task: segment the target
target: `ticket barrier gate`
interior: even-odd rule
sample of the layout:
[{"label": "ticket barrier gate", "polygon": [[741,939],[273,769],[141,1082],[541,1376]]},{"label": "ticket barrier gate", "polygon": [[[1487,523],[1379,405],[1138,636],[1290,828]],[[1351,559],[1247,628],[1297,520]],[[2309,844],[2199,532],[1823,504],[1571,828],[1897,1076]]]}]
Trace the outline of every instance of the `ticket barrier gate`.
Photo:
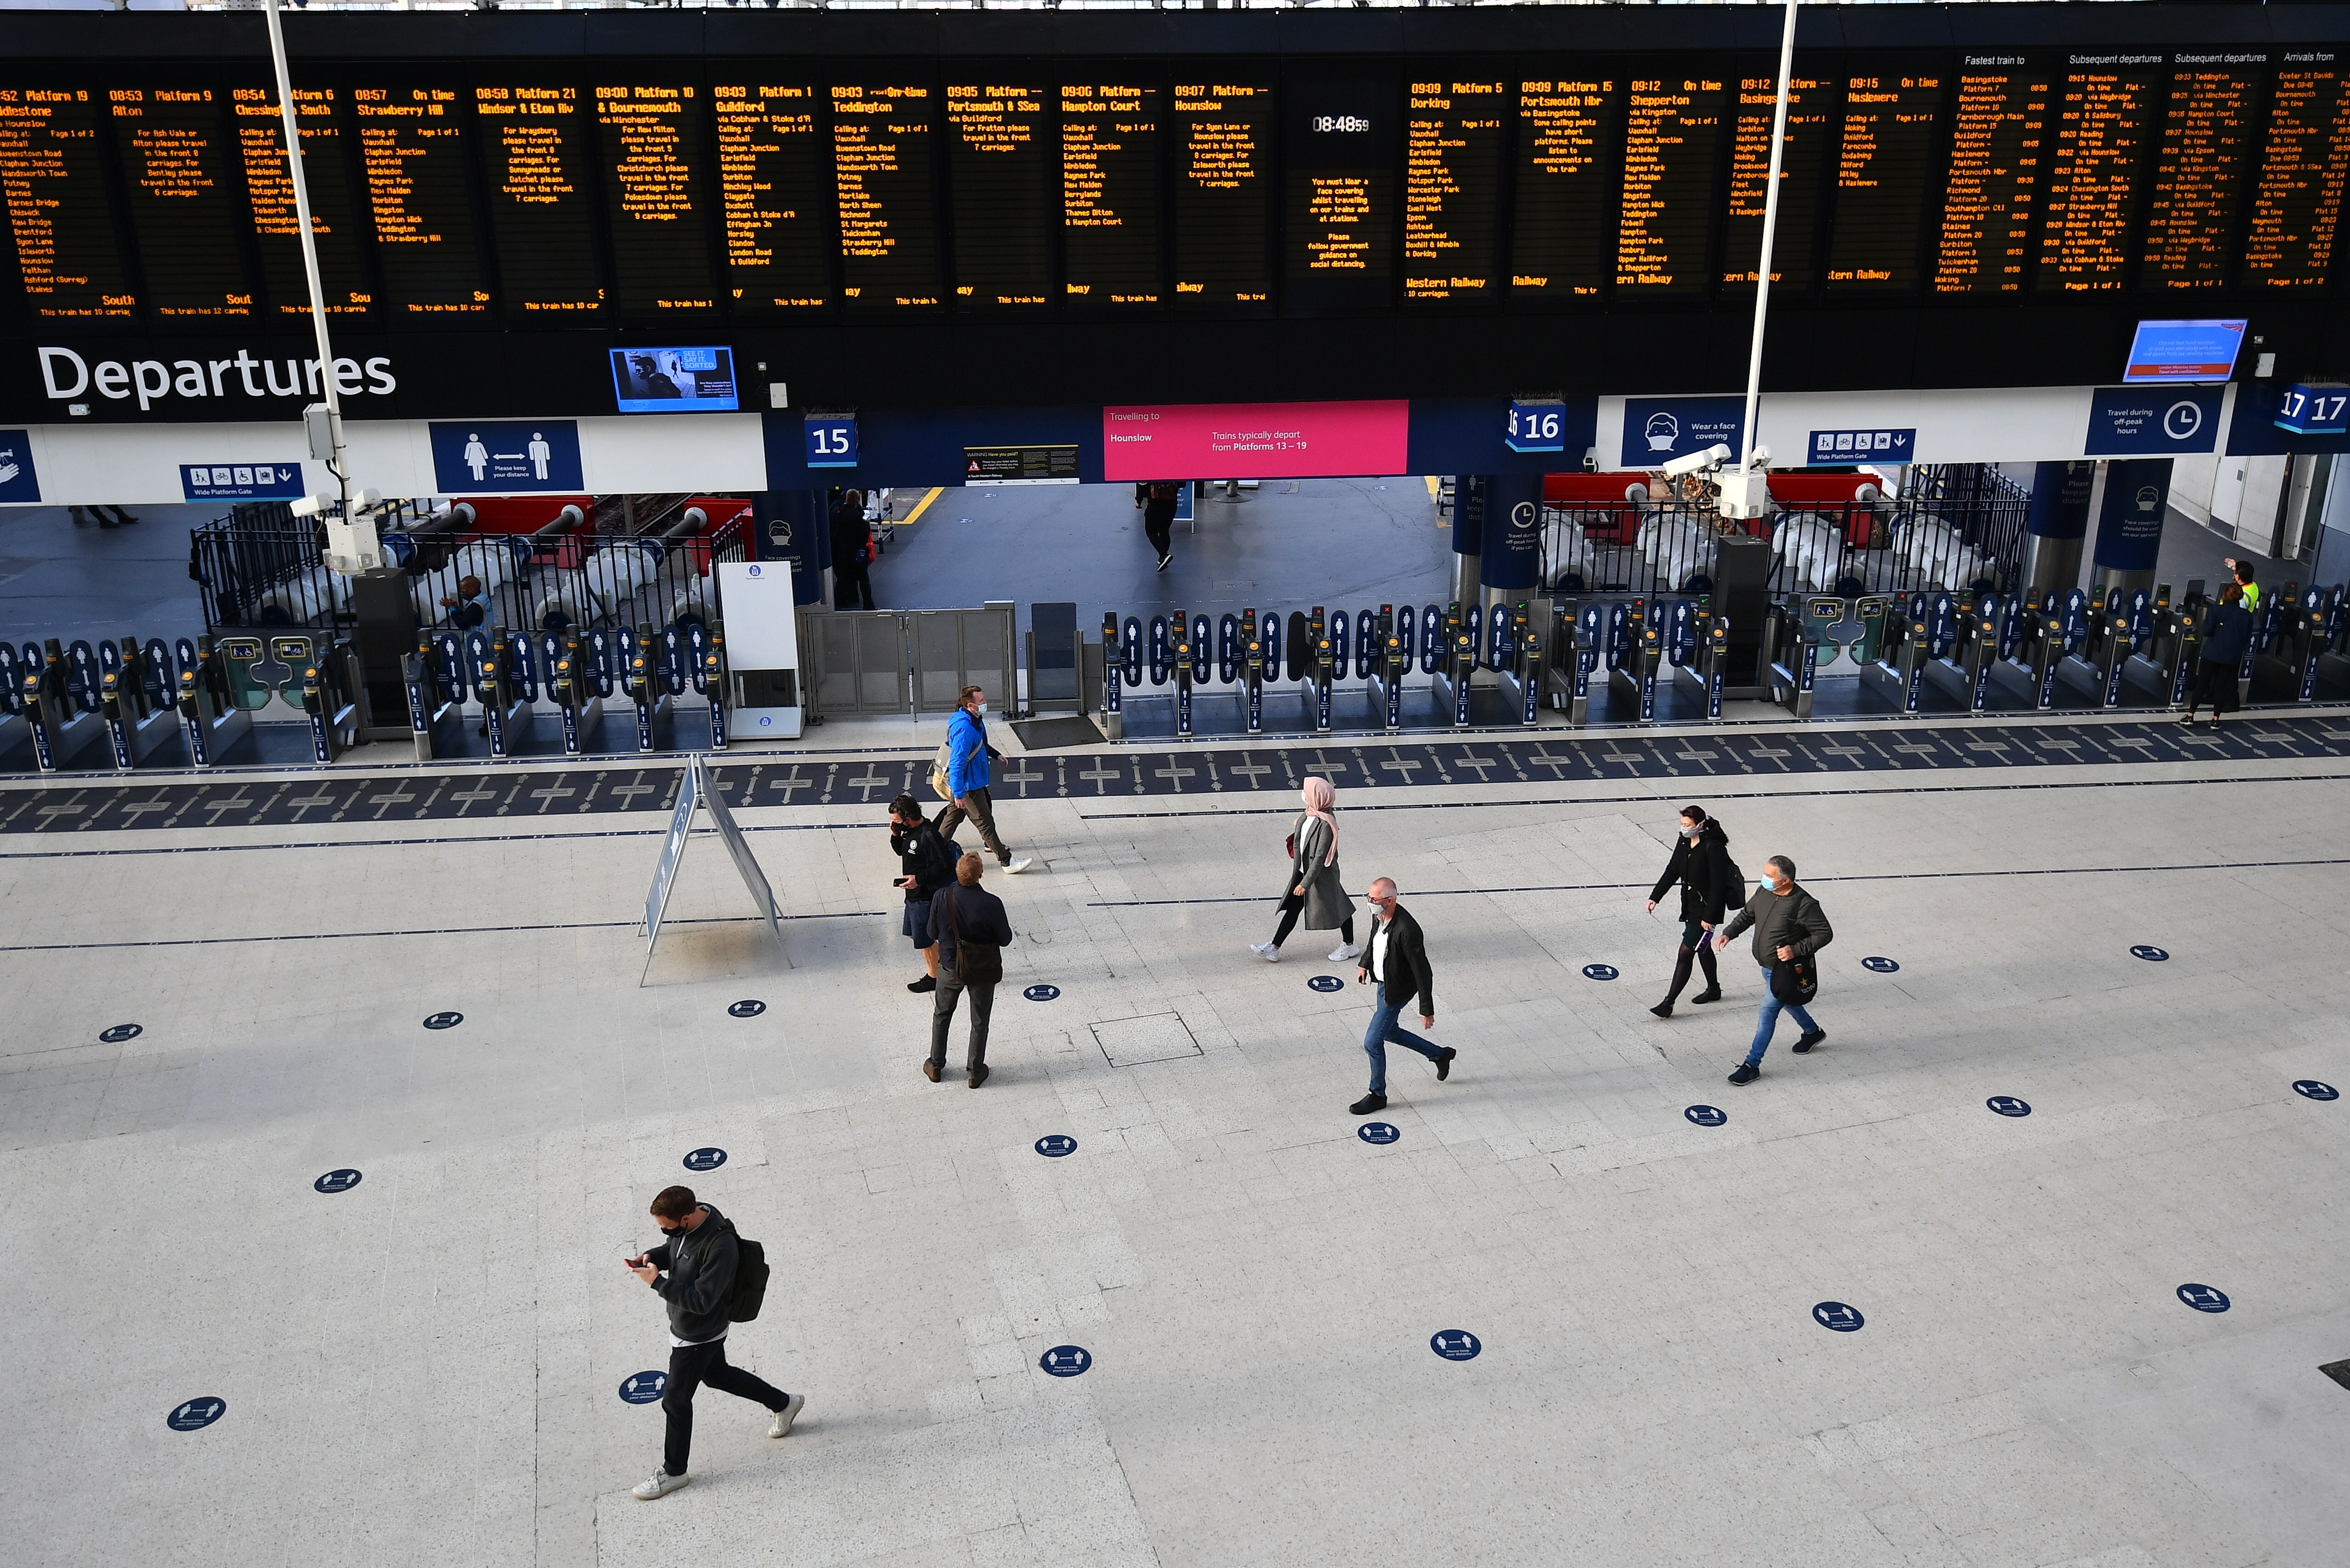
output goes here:
[{"label": "ticket barrier gate", "polygon": [[[1794,718],[1805,722],[1813,716],[1817,670],[1839,658],[1850,638],[1833,637],[1831,631],[1841,628],[1858,635],[1861,628],[1847,617],[1848,602],[1832,596],[1806,596],[1770,606],[1763,641],[1762,664],[1773,701],[1786,706]],[[1877,600],[1877,614],[1880,629],[1884,604]]]},{"label": "ticket barrier gate", "polygon": [[1497,612],[1491,618],[1492,661],[1504,703],[1504,722],[1512,721],[1529,728],[1539,725],[1545,681],[1545,649],[1543,630],[1554,619],[1548,604],[1538,601],[1519,601],[1504,618]]},{"label": "ticket barrier gate", "polygon": [[1479,666],[1479,638],[1482,618],[1482,607],[1472,603],[1464,608],[1457,600],[1442,611],[1437,645],[1440,651],[1432,683],[1440,711],[1453,728],[1464,728],[1471,724],[1474,676]]},{"label": "ticket barrier gate", "polygon": [[1990,668],[1992,686],[2017,697],[2032,710],[2045,711],[2054,708],[2057,666],[2064,654],[2064,622],[2058,608],[2043,598],[2042,589],[2032,588],[2020,598],[2002,603],[1998,649]]},{"label": "ticket barrier gate", "polygon": [[584,633],[573,626],[558,631],[544,631],[539,635],[539,652],[546,678],[547,696],[556,704],[565,754],[571,757],[585,754],[586,743],[601,732],[604,701],[615,685],[605,651],[611,642],[608,632]]},{"label": "ticket barrier gate", "polygon": [[262,659],[260,638],[231,635],[215,639],[209,637],[179,639],[174,649],[178,667],[177,705],[192,763],[200,769],[218,765],[225,753],[251,732],[254,711],[265,705],[270,694],[252,680],[251,670]]},{"label": "ticket barrier gate", "polygon": [[488,737],[492,757],[502,760],[515,754],[530,732],[535,716],[536,680],[528,639],[511,633],[476,629],[464,635],[464,664],[473,699],[483,709],[482,732]]},{"label": "ticket barrier gate", "polygon": [[2200,618],[2203,607],[2202,583],[2191,582],[2186,600],[2174,606],[2168,584],[2158,585],[2147,611],[2146,632],[2124,664],[2124,682],[2143,690],[2168,709],[2184,705],[2199,659]]},{"label": "ticket barrier gate", "polygon": [[621,628],[619,641],[625,676],[625,689],[636,714],[637,751],[641,753],[657,751],[656,728],[660,721],[673,718],[675,693],[684,682],[673,679],[672,659],[677,650],[668,639],[657,635],[648,623],[632,629]]},{"label": "ticket barrier gate", "polygon": [[286,674],[273,689],[287,705],[300,709],[308,722],[314,762],[328,764],[359,742],[361,724],[358,694],[361,684],[354,649],[347,639],[315,632],[273,632],[266,640],[273,662],[255,670],[275,681],[268,672],[281,669]]},{"label": "ticket barrier gate", "polygon": [[1957,701],[1970,715],[1987,711],[1991,685],[1991,670],[1997,659],[2004,610],[2002,597],[1994,593],[1978,597],[1970,591],[1955,596],[1939,591],[1929,596],[1929,639],[1924,672],[1929,682]]},{"label": "ticket barrier gate", "polygon": [[2253,662],[2252,689],[2274,701],[2306,703],[2314,700],[2321,668],[2320,656],[2326,649],[2328,615],[2322,590],[2313,589],[2303,596],[2297,584],[2289,584],[2279,593],[2274,606],[2262,602],[2268,634]]},{"label": "ticket barrier gate", "polygon": [[443,734],[463,723],[463,707],[472,686],[463,672],[463,639],[454,632],[421,632],[417,650],[403,657],[403,684],[408,701],[411,735],[418,762],[431,761],[441,753]]},{"label": "ticket barrier gate", "polygon": [[2350,587],[2337,586],[2326,592],[2324,603],[2324,617],[2323,639],[2316,655],[2316,663],[2321,680],[2334,683],[2350,683]]},{"label": "ticket barrier gate", "polygon": [[[2095,706],[2106,709],[2119,707],[2125,663],[2137,649],[2132,597],[2117,587],[2109,590],[2105,601],[2100,605],[2077,589],[2066,596],[2061,618],[2066,624],[2067,656],[2057,664],[2059,680],[2087,696]],[[2146,597],[2142,590],[2135,597],[2141,614]]]},{"label": "ticket barrier gate", "polygon": [[42,773],[54,773],[106,732],[96,652],[86,641],[78,640],[68,649],[52,638],[40,644],[26,643],[18,670],[16,711],[34,742],[36,765]]},{"label": "ticket barrier gate", "polygon": [[1719,722],[1729,660],[1729,628],[1726,620],[1711,613],[1708,599],[1678,601],[1667,620],[1666,656],[1670,666],[1673,689],[1697,697],[1704,705],[1705,718],[1708,722]]},{"label": "ticket barrier gate", "polygon": [[1929,621],[1903,613],[1905,607],[1872,595],[1860,600],[1858,606],[1865,628],[1873,621],[1881,628],[1874,642],[1874,658],[1868,656],[1871,639],[1864,636],[1862,648],[1856,651],[1862,685],[1890,701],[1902,716],[1915,716],[1919,711],[1931,639]]},{"label": "ticket barrier gate", "polygon": [[161,639],[151,639],[142,648],[136,637],[126,637],[119,642],[102,640],[98,649],[100,671],[100,706],[116,769],[127,771],[135,768],[156,749],[180,732],[180,722],[171,690],[171,655]]}]

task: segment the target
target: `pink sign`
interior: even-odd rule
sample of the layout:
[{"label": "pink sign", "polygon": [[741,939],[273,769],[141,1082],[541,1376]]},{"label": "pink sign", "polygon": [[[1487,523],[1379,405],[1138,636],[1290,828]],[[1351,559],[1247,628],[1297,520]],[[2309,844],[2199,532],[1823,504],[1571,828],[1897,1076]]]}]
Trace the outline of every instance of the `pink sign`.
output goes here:
[{"label": "pink sign", "polygon": [[1113,407],[1104,409],[1104,480],[1113,483],[1159,480],[1394,475],[1408,472],[1409,403],[1399,400]]}]

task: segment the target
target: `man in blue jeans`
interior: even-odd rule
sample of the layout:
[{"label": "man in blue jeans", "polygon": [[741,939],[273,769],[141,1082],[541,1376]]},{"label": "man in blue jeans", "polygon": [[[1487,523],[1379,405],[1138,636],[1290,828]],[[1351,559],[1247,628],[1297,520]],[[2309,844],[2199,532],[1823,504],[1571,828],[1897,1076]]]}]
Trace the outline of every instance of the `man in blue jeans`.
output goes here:
[{"label": "man in blue jeans", "polygon": [[1745,1061],[1729,1075],[1729,1083],[1741,1085],[1755,1081],[1783,1008],[1804,1031],[1792,1048],[1796,1054],[1808,1054],[1826,1035],[1802,1006],[1783,1002],[1773,994],[1771,982],[1774,964],[1811,957],[1833,940],[1833,932],[1816,899],[1795,882],[1795,864],[1786,856],[1774,856],[1765,863],[1763,885],[1731,920],[1721,927],[1715,940],[1717,950],[1751,926],[1754,930],[1752,952],[1762,970],[1764,984],[1757,1031]]},{"label": "man in blue jeans", "polygon": [[1423,1055],[1435,1064],[1439,1081],[1447,1079],[1457,1050],[1439,1047],[1399,1027],[1399,1014],[1416,997],[1422,1029],[1435,1027],[1431,976],[1418,923],[1398,902],[1396,883],[1383,877],[1372,883],[1365,897],[1375,911],[1373,928],[1363,946],[1357,981],[1376,982],[1375,1009],[1363,1043],[1370,1062],[1370,1091],[1349,1107],[1354,1115],[1367,1116],[1386,1107],[1386,1044],[1390,1040]]}]

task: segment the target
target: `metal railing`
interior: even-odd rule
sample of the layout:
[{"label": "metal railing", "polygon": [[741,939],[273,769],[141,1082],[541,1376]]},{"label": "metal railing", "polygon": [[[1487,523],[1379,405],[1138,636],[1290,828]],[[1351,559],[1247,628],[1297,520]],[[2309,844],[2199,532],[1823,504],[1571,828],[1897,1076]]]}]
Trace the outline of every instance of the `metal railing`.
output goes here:
[{"label": "metal railing", "polygon": [[1773,539],[1772,592],[1829,592],[1846,597],[1983,585],[2002,592],[2013,588],[2020,573],[2030,494],[1988,464],[1920,468],[1901,495],[1867,501],[1790,504],[1762,524],[1726,524],[1710,504],[1669,499],[1545,505],[1540,560],[1543,585],[1552,590],[1658,595],[1703,590],[1713,580],[1714,540],[1733,530]]},{"label": "metal railing", "polygon": [[[403,512],[382,524],[387,556],[404,573],[419,627],[465,625],[470,598],[487,599],[492,625],[513,630],[705,621],[718,618],[712,565],[751,559],[751,529],[737,519],[687,536],[609,536],[577,531],[551,535],[448,531],[402,535],[401,523],[421,527],[427,518]],[[206,629],[347,626],[356,621],[350,580],[328,570],[320,556],[323,530],[314,520],[241,507],[236,514],[192,531],[192,573],[199,581]],[[466,595],[460,586],[468,576],[479,581],[479,596]]]}]

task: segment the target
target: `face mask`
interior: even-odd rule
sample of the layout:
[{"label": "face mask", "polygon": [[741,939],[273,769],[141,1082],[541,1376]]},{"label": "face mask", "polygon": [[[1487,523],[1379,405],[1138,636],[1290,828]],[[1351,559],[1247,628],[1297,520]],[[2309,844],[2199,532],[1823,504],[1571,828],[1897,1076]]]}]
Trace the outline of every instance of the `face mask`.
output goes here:
[{"label": "face mask", "polygon": [[983,716],[988,711],[988,704],[983,700],[975,707],[974,711],[979,715]]},{"label": "face mask", "polygon": [[665,1236],[675,1237],[685,1233],[685,1227],[681,1224],[674,1226],[660,1223],[658,1227]]}]

